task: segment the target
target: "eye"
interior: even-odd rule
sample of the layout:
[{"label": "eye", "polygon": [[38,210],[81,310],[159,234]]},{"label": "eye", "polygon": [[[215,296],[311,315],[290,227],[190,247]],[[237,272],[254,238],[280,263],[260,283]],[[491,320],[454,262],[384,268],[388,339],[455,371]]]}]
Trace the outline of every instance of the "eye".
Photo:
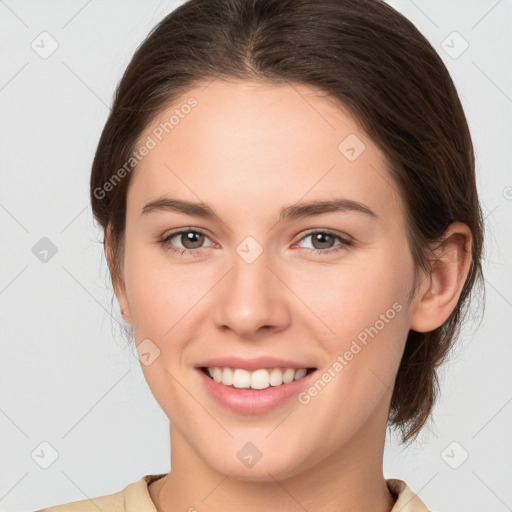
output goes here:
[{"label": "eye", "polygon": [[[194,256],[202,254],[204,241],[209,238],[201,230],[188,228],[170,233],[159,242],[165,249],[177,254]],[[311,237],[313,245],[312,249],[305,249],[315,254],[328,254],[340,251],[353,245],[353,241],[340,235],[335,231],[325,229],[321,230],[309,231],[301,240]],[[178,247],[172,241],[175,237],[184,247]],[[333,246],[332,244],[337,239],[341,242]]]},{"label": "eye", "polygon": [[[183,229],[172,233],[171,233],[160,241],[161,245],[167,250],[182,255],[194,255],[202,253],[203,247],[201,247],[205,239],[209,239],[202,231],[195,229]],[[184,247],[176,247],[172,241],[175,237],[178,242],[182,243]]]},{"label": "eye", "polygon": [[[325,229],[323,230],[310,231],[300,240],[304,240],[311,237],[313,248],[308,250],[316,254],[327,254],[337,252],[353,245],[353,241],[340,235],[335,231]],[[332,244],[335,239],[341,240],[339,244],[333,246]]]}]

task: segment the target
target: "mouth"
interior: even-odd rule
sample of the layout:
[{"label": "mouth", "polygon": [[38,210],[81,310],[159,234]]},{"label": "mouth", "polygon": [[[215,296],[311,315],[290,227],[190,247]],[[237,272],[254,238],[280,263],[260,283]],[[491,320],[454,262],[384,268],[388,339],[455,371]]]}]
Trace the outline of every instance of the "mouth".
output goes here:
[{"label": "mouth", "polygon": [[195,370],[206,393],[219,404],[229,410],[241,415],[253,415],[269,413],[279,407],[289,407],[295,402],[295,408],[299,402],[293,400],[307,387],[311,386],[318,368],[262,368],[250,371],[244,369],[225,367],[213,367],[197,366]]},{"label": "mouth", "polygon": [[302,368],[298,369],[292,368],[277,368],[259,369],[252,371],[227,367],[199,367],[198,369],[210,379],[224,386],[236,389],[241,389],[264,390],[270,387],[279,387],[304,378],[318,369],[316,368]]}]

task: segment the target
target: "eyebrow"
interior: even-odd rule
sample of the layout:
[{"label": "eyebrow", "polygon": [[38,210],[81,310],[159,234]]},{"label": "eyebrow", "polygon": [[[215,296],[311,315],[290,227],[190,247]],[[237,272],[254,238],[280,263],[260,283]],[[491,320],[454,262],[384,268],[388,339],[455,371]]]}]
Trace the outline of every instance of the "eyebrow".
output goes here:
[{"label": "eyebrow", "polygon": [[[363,203],[344,198],[339,198],[330,200],[319,200],[296,204],[285,207],[281,210],[279,217],[279,223],[289,220],[292,220],[334,212],[357,212],[365,214],[377,219],[379,216]],[[207,219],[221,221],[220,217],[211,207],[204,203],[193,202],[185,200],[164,197],[150,202],[145,205],[141,212],[142,216],[155,212],[162,212],[169,211]]]}]

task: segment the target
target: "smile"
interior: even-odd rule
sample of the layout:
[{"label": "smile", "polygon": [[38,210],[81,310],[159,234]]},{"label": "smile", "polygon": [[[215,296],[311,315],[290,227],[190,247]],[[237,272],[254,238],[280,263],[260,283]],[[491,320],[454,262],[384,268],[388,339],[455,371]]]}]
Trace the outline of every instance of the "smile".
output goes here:
[{"label": "smile", "polygon": [[[290,400],[295,397],[306,388],[311,385],[312,380],[317,372],[315,368],[301,368],[297,369],[287,368],[259,369],[252,371],[237,368],[223,367],[196,367],[197,374],[207,395],[225,408],[240,414],[251,415],[260,414],[271,411],[280,405],[291,404]],[[299,403],[294,399],[295,404]]]},{"label": "smile", "polygon": [[208,374],[215,382],[238,389],[252,389],[261,390],[269,388],[271,386],[280,386],[300,379],[313,371],[313,368],[300,368],[302,369],[286,368],[258,369],[254,371],[250,371],[238,368],[222,367],[210,367],[201,369]]}]

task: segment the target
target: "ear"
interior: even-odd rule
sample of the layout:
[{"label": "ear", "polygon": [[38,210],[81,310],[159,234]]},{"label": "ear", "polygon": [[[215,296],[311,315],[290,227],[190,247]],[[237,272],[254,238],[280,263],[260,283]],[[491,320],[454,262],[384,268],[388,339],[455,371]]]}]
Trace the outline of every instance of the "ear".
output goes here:
[{"label": "ear", "polygon": [[126,322],[132,324],[131,319],[130,310],[127,298],[123,277],[119,272],[115,264],[114,251],[112,239],[111,225],[109,224],[105,231],[105,252],[108,266],[115,294],[119,303],[121,315]]},{"label": "ear", "polygon": [[418,288],[416,297],[410,310],[410,329],[419,332],[430,332],[443,324],[453,311],[458,301],[470,267],[471,261],[472,234],[468,226],[460,222],[453,222],[446,230],[441,244],[435,248],[431,271],[422,282]]}]

